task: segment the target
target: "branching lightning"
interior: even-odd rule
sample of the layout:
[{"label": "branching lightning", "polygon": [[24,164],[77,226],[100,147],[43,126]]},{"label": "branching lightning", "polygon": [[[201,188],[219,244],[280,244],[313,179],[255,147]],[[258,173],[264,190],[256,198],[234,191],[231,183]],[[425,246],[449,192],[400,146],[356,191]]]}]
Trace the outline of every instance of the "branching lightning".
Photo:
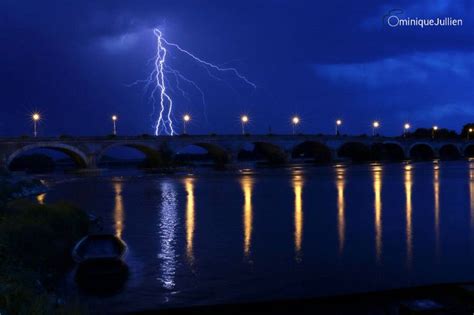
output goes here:
[{"label": "branching lightning", "polygon": [[[154,127],[155,135],[175,135],[176,133],[173,123],[173,108],[174,104],[172,96],[173,91],[178,91],[185,98],[190,100],[189,95],[180,83],[185,84],[192,87],[200,94],[203,105],[206,106],[205,93],[196,82],[190,79],[179,71],[173,68],[167,61],[167,57],[171,50],[178,52],[190,58],[203,67],[211,78],[218,80],[224,80],[216,75],[217,72],[227,72],[232,74],[241,81],[255,89],[256,85],[240,73],[236,68],[219,66],[202,59],[180,46],[165,39],[160,29],[156,28],[153,30],[156,38],[156,54],[153,60],[153,69],[146,83],[146,88],[153,87],[150,98],[154,105],[159,103],[159,109]],[[174,88],[171,84],[171,81],[175,83]],[[153,115],[157,115],[154,109]]]}]

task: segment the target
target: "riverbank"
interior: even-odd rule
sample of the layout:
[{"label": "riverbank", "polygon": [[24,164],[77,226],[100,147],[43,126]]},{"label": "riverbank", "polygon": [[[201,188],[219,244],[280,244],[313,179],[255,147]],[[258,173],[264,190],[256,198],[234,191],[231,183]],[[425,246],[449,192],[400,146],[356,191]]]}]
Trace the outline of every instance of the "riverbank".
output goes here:
[{"label": "riverbank", "polygon": [[[86,313],[77,301],[66,301],[57,290],[58,282],[72,263],[70,252],[75,242],[88,232],[88,219],[86,214],[79,209],[67,204],[59,203],[48,205],[40,205],[30,200],[16,200],[5,202],[0,209],[0,314],[81,314]],[[36,190],[35,185],[28,186],[17,183],[16,189],[10,188],[18,194]]]},{"label": "riverbank", "polygon": [[[300,314],[328,314],[351,315],[358,314],[362,315],[413,314],[473,314],[474,308],[474,283],[455,283],[453,284],[442,284],[384,291],[340,296],[305,299],[270,301],[250,303],[204,306],[159,310],[159,314],[268,314],[277,315]],[[149,315],[158,313],[158,310],[144,310],[133,314]]]}]

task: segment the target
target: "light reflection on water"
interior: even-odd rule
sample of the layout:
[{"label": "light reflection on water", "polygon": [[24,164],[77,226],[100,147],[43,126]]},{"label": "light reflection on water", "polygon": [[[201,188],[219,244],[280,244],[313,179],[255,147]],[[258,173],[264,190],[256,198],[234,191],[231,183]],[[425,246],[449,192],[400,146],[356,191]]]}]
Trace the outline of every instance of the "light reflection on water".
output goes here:
[{"label": "light reflection on water", "polygon": [[232,302],[244,300],[339,294],[441,282],[474,280],[474,257],[471,253],[474,243],[474,162],[428,162],[411,164],[376,164],[312,168],[308,167],[271,170],[261,169],[230,173],[187,175],[172,177],[139,177],[117,181],[112,178],[88,179],[59,185],[49,192],[47,202],[70,198],[81,207],[104,217],[104,225],[126,241],[134,255],[128,261],[134,271],[131,275],[137,285],[125,288],[123,292],[102,305],[119,307],[120,302],[145,308],[158,308],[162,306]]},{"label": "light reflection on water", "polygon": [[113,184],[115,195],[114,202],[115,200],[114,211],[114,216],[115,234],[118,238],[122,238],[122,234],[124,227],[124,208],[123,201],[122,197],[123,183],[122,181],[116,180]]},{"label": "light reflection on water", "polygon": [[43,205],[45,201],[46,193],[43,193],[36,196],[36,198],[37,202],[42,205]]},{"label": "light reflection on water", "polygon": [[435,237],[436,257],[439,261],[440,255],[440,198],[439,200],[440,185],[439,172],[440,172],[438,163],[434,163],[433,170],[433,184],[434,206],[434,223]]},{"label": "light reflection on water", "polygon": [[374,201],[374,217],[375,235],[375,239],[376,259],[377,263],[380,263],[382,254],[382,193],[382,171],[383,169],[381,165],[375,165],[372,167],[373,177]]},{"label": "light reflection on water", "polygon": [[161,250],[158,256],[160,260],[161,270],[159,279],[162,281],[163,287],[170,290],[175,287],[175,277],[177,260],[176,247],[176,230],[178,225],[177,204],[177,196],[175,183],[168,181],[163,181],[160,185],[161,192],[160,219],[158,227],[161,246]]},{"label": "light reflection on water", "polygon": [[241,185],[244,196],[243,213],[244,249],[244,253],[245,257],[249,258],[251,249],[252,233],[253,216],[252,209],[252,192],[254,181],[252,177],[245,175],[240,180]]},{"label": "light reflection on water", "polygon": [[345,240],[345,224],[346,226],[345,219],[345,199],[344,195],[345,181],[345,174],[346,170],[343,168],[336,168],[336,176],[337,198],[337,208],[338,228],[339,250],[339,255],[343,255]]},{"label": "light reflection on water", "polygon": [[411,268],[412,264],[413,254],[413,243],[412,220],[412,184],[413,186],[412,177],[412,165],[405,165],[404,180],[406,203],[405,211],[406,217],[406,263],[408,268]]},{"label": "light reflection on water", "polygon": [[295,244],[296,260],[299,261],[301,260],[302,250],[301,245],[302,247],[303,229],[303,198],[302,194],[303,188],[303,179],[300,171],[294,170],[292,176],[292,181],[294,193],[294,236]]},{"label": "light reflection on water", "polygon": [[195,228],[195,213],[194,190],[194,178],[188,177],[184,180],[186,192],[186,254],[188,261],[188,263],[192,265],[194,260],[193,247],[194,236]]},{"label": "light reflection on water", "polygon": [[470,201],[470,219],[471,229],[474,229],[474,167],[473,162],[470,163],[469,176],[469,181]]}]

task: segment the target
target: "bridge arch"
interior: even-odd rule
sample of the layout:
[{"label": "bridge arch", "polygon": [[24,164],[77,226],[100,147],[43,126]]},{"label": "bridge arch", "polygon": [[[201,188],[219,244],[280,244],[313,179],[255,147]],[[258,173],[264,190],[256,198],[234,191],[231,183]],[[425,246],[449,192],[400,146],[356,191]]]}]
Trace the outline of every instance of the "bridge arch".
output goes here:
[{"label": "bridge arch", "polygon": [[248,142],[244,141],[246,142],[239,142],[238,146],[235,149],[235,153],[237,160],[241,161],[250,160],[256,161],[257,160],[264,159],[264,157],[258,154],[255,149],[255,145],[254,142]]},{"label": "bridge arch", "polygon": [[255,151],[262,155],[270,164],[283,164],[287,162],[288,160],[287,154],[285,153],[284,149],[279,146],[279,145],[269,142],[257,141],[258,142],[254,142],[255,147]]},{"label": "bridge arch", "polygon": [[305,141],[298,144],[292,149],[291,154],[292,158],[311,158],[314,162],[321,163],[326,163],[332,161],[332,153],[330,148],[326,144],[316,141]]},{"label": "bridge arch", "polygon": [[433,147],[428,143],[422,142],[418,142],[411,145],[408,151],[409,153],[409,157],[414,160],[430,160],[435,158],[435,151]]},{"label": "bridge arch", "polygon": [[180,152],[187,148],[194,146],[205,150],[209,156],[214,162],[217,165],[222,165],[227,164],[230,160],[230,153],[225,149],[219,145],[214,143],[200,142],[192,143],[188,143],[183,145],[176,149],[173,153],[175,157]]},{"label": "bridge arch", "polygon": [[366,161],[371,159],[371,147],[365,143],[353,141],[349,141],[341,145],[338,149],[338,156],[344,158],[348,158],[355,162],[359,162]]},{"label": "bridge arch", "polygon": [[474,157],[474,143],[472,144],[468,144],[468,145],[464,147],[463,152],[464,156],[469,158]]},{"label": "bridge arch", "polygon": [[46,149],[55,151],[63,153],[70,157],[78,168],[86,168],[88,165],[88,159],[86,154],[78,148],[74,146],[62,143],[38,143],[26,145],[16,150],[12,153],[6,158],[6,167],[8,168],[13,160],[20,155],[26,152],[31,151],[37,149]]},{"label": "bridge arch", "polygon": [[445,144],[439,148],[439,155],[441,159],[449,160],[458,159],[461,157],[461,153],[459,147],[454,144]]},{"label": "bridge arch", "polygon": [[281,146],[270,141],[240,141],[237,147],[233,148],[235,154],[238,160],[263,160],[271,164],[282,164],[287,162],[287,155],[285,151]]},{"label": "bridge arch", "polygon": [[384,142],[380,142],[372,144],[371,149],[371,158],[374,160],[381,160],[400,161],[406,158],[404,149],[400,143],[393,141],[388,141]]},{"label": "bridge arch", "polygon": [[95,163],[99,164],[101,160],[108,151],[114,148],[125,147],[134,149],[144,154],[145,158],[145,167],[156,167],[162,164],[165,158],[163,153],[158,148],[143,143],[137,142],[118,142],[109,144],[101,148],[98,152],[95,157]]}]

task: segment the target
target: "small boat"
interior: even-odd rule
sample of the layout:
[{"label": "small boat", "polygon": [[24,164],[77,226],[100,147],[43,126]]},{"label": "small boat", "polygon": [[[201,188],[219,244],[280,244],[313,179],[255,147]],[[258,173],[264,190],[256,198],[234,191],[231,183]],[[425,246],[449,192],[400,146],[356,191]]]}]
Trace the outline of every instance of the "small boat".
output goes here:
[{"label": "small boat", "polygon": [[73,258],[78,264],[75,277],[76,281],[82,289],[91,294],[105,295],[120,291],[128,277],[129,270],[123,259],[127,252],[127,245],[119,238],[114,235],[108,234],[93,234],[85,237],[78,242],[74,248],[72,254]]},{"label": "small boat", "polygon": [[126,244],[119,238],[111,234],[93,234],[85,237],[78,242],[74,248],[72,254],[73,258],[77,263],[106,261],[115,260],[119,261],[123,259],[126,254],[128,249]]}]

